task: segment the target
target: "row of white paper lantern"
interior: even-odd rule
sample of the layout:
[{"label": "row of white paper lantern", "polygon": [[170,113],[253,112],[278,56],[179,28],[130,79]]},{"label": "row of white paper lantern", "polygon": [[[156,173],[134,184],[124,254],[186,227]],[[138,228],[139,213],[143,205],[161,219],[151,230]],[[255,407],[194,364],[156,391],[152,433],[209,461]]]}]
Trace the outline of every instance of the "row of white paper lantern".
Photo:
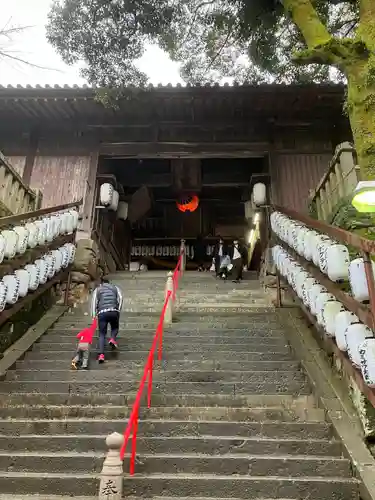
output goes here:
[{"label": "row of white paper lantern", "polygon": [[26,252],[27,248],[34,248],[39,245],[43,245],[51,242],[56,238],[62,235],[71,234],[77,229],[79,215],[76,210],[69,210],[67,211],[53,214],[35,221],[29,222],[24,225],[17,226],[9,230],[5,230],[0,233],[0,264],[5,258],[9,259],[13,258],[18,254],[22,255]]},{"label": "row of white paper lantern", "polygon": [[44,284],[50,279],[63,269],[67,268],[74,260],[76,248],[73,243],[66,243],[65,245],[56,250],[53,250],[38,259],[32,264],[28,264],[22,269],[18,269],[12,274],[4,276],[0,283],[0,312],[4,310],[6,304],[13,305],[20,299],[25,297],[28,293],[36,290],[39,286]]},{"label": "row of white paper lantern", "polygon": [[348,279],[350,261],[349,252],[346,246],[338,243],[334,241],[327,236],[309,228],[301,223],[291,219],[280,212],[273,212],[270,218],[272,230],[276,233],[278,237],[286,243],[307,260],[313,262],[325,274],[334,282],[340,282]]},{"label": "row of white paper lantern", "polygon": [[[369,300],[369,293],[366,276],[363,258],[358,258],[350,261],[349,252],[346,246],[338,243],[334,241],[327,236],[310,229],[302,224],[291,219],[279,212],[273,212],[271,216],[271,226],[276,235],[308,261],[312,261],[332,282],[341,282],[349,280],[350,285],[353,297],[360,302],[365,302]],[[372,262],[374,272],[375,274],[375,264]]]},{"label": "row of white paper lantern", "polygon": [[362,323],[356,315],[349,311],[323,286],[281,247],[278,245],[272,248],[273,259],[278,272],[284,277],[304,304],[317,319],[317,323],[323,328],[328,336],[334,338],[340,350],[347,353],[352,363],[356,368],[361,369],[364,380],[371,387],[375,387],[375,340],[372,330]]},{"label": "row of white paper lantern", "polygon": [[118,191],[114,189],[113,185],[109,183],[105,183],[100,186],[100,204],[105,207],[112,211],[117,211],[117,216],[121,219],[126,220],[128,216],[128,203],[124,201],[119,201],[119,195]]}]

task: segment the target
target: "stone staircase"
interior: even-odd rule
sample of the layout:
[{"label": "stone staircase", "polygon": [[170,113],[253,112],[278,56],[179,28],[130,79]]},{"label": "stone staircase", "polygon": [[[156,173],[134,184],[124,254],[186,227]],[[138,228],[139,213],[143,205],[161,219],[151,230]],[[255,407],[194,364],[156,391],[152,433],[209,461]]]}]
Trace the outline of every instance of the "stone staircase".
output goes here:
[{"label": "stone staircase", "polygon": [[[125,464],[124,496],[131,499],[277,499],[346,500],[359,498],[359,484],[352,476],[351,463],[344,455],[342,444],[335,438],[331,424],[325,420],[325,412],[315,404],[309,385],[285,339],[282,326],[254,278],[239,285],[217,281],[210,275],[186,273],[182,287],[177,322],[165,331],[163,368],[154,372],[153,407],[141,408],[135,477],[128,477],[128,459]],[[105,437],[111,432],[124,430],[162,305],[165,273],[149,273],[135,277],[119,273],[114,279],[123,289],[125,299],[121,330],[121,352],[110,354],[106,363],[100,366],[93,360],[89,371],[70,372],[69,364],[75,344],[75,333],[88,323],[88,317],[78,311],[62,317],[0,384],[0,500],[25,499],[26,494],[39,499],[96,497],[98,489],[98,479],[106,450]]]}]

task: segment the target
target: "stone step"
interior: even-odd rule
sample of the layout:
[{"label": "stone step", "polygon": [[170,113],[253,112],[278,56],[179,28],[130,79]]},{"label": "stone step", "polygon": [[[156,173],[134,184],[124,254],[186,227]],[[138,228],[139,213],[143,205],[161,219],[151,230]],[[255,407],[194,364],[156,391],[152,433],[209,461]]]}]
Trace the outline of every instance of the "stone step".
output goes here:
[{"label": "stone step", "polygon": [[[311,392],[307,382],[296,379],[286,380],[287,381],[280,380],[273,382],[264,381],[251,383],[199,382],[160,382],[154,384],[154,394],[158,393],[173,394],[225,394],[229,395],[254,394],[308,394]],[[0,383],[0,392],[6,392],[29,393],[36,392],[50,394],[56,393],[60,394],[83,393],[89,393],[93,391],[105,394],[124,394],[138,391],[139,382],[119,382],[117,381],[103,382],[98,386],[98,382],[86,382],[82,381],[66,382],[60,381],[42,382],[24,381],[20,382],[12,381]]]},{"label": "stone step", "polygon": [[[207,394],[203,395],[193,394],[187,395],[175,394],[177,395],[161,394],[153,392],[152,399],[153,406],[182,407],[186,406],[193,407],[214,407],[218,406],[234,408],[266,407],[268,408],[277,406],[287,408],[294,408],[296,404],[308,408],[315,408],[315,399],[311,394],[303,395],[272,394],[240,395],[225,395],[219,394],[211,395]],[[111,405],[127,407],[133,404],[135,397],[135,393],[127,394],[103,394],[96,391],[94,393],[82,394],[77,394],[55,393],[51,394],[39,393],[0,393],[0,408],[15,405],[23,405],[27,406],[40,405],[79,405],[84,406]],[[146,392],[142,400],[142,404],[145,405],[146,399]]]},{"label": "stone step", "polygon": [[[124,484],[124,496],[138,496],[144,498],[153,498],[157,495],[162,497],[171,496],[178,498],[185,497],[210,496],[214,490],[217,494],[216,498],[245,498],[249,499],[266,498],[277,498],[284,497],[290,499],[301,498],[308,498],[312,500],[320,500],[325,497],[334,500],[351,500],[358,497],[359,491],[359,485],[355,479],[341,478],[329,478],[309,477],[299,478],[266,476],[262,477],[250,476],[236,476],[172,474],[152,474],[144,475],[138,474],[133,477],[128,477]],[[46,494],[51,491],[63,492],[69,496],[81,495],[83,491],[88,495],[96,495],[98,490],[99,478],[97,474],[42,473],[6,472],[0,472],[0,490],[3,494],[7,493],[22,494]]]},{"label": "stone step", "polygon": [[[163,349],[163,360],[169,361],[178,360],[185,360],[198,361],[213,360],[216,362],[221,362],[229,359],[233,359],[233,355],[232,351],[216,351],[214,348],[209,351],[199,352],[189,352],[171,351],[167,349]],[[236,358],[240,362],[263,361],[293,361],[292,353],[288,349],[278,350],[272,350],[268,349],[263,352],[253,351],[240,351],[236,352]],[[36,345],[33,350],[27,353],[26,361],[55,360],[66,361],[70,368],[70,361],[74,355],[75,349],[57,350],[51,350],[35,349]],[[108,365],[114,360],[121,360],[125,362],[128,360],[139,360],[145,363],[150,349],[128,351],[124,349],[120,351],[111,351],[107,352]],[[93,345],[91,356],[94,360],[96,349]]]},{"label": "stone step", "polygon": [[[154,370],[154,383],[165,384],[180,382],[189,383],[222,383],[229,384],[233,383],[238,384],[288,384],[294,381],[304,382],[305,378],[299,371],[279,371],[277,372],[265,371],[256,372],[252,371],[223,371],[219,370],[213,371],[207,370],[184,370],[174,371]],[[26,381],[35,382],[40,381],[44,382],[63,381],[75,383],[76,382],[88,382],[107,383],[112,382],[115,376],[116,382],[138,382],[142,376],[143,370],[118,369],[114,372],[109,370],[105,371],[100,369],[89,370],[70,371],[66,370],[58,370],[48,371],[34,370],[33,371],[25,370],[9,371],[5,380],[19,382]]]},{"label": "stone step", "polygon": [[[242,343],[219,344],[215,345],[209,342],[202,342],[201,344],[183,343],[176,342],[163,344],[169,356],[172,352],[183,353],[187,356],[194,352],[211,354],[225,352],[231,352],[233,357],[237,353],[256,352],[260,354],[264,352],[270,352],[289,353],[289,346],[283,343],[279,344],[269,344],[255,341],[253,342],[247,341],[246,344]],[[46,352],[50,351],[61,352],[67,351],[71,353],[75,343],[69,341],[65,343],[60,342],[56,343],[49,342],[43,343],[36,343],[33,347],[33,352]],[[149,342],[139,341],[136,339],[123,339],[125,352],[136,351],[142,351],[144,347],[148,351],[152,343],[151,337]],[[93,346],[96,345],[94,340]],[[122,355],[122,351],[118,354]]]},{"label": "stone step", "polygon": [[[306,439],[329,439],[332,435],[332,426],[325,422],[284,422],[274,421],[252,422],[220,421],[156,420],[148,419],[139,421],[139,432],[142,437],[149,436],[224,436],[239,439],[243,437],[257,437],[298,439],[302,437]],[[101,434],[108,434],[115,431],[124,432],[127,424],[123,419],[116,420],[86,419],[46,419],[32,420],[22,419],[0,420],[0,434],[4,436],[9,435],[22,435],[37,434],[41,435],[54,434],[88,434],[92,435]]]},{"label": "stone step", "polygon": [[[195,370],[193,369],[216,371],[214,370],[241,371],[268,371],[272,372],[287,371],[296,371],[300,369],[300,364],[296,361],[228,361],[200,360],[192,361],[189,359],[174,361],[167,361],[157,362],[155,366],[157,370],[159,366],[165,370]],[[24,361],[19,361],[14,369],[21,370],[45,370],[49,371],[58,370],[66,370],[70,364],[65,360],[32,360],[29,355]],[[109,363],[105,363],[98,368],[97,364],[93,363],[90,368],[90,372],[94,372],[98,369],[101,371],[111,371],[119,369],[138,370],[142,370],[145,364],[145,360],[132,360],[114,359]]]},{"label": "stone step", "polygon": [[[296,478],[305,476],[316,477],[340,477],[344,478],[350,476],[350,461],[344,458],[332,457],[289,456],[239,455],[224,455],[208,456],[197,454],[188,454],[184,452],[184,454],[144,454],[138,453],[136,459],[136,474],[162,473],[173,474],[218,474],[222,476],[240,475],[264,476],[266,471],[273,476],[292,476]],[[33,452],[14,454],[0,453],[0,470],[12,472],[23,472],[58,473],[62,471],[66,473],[100,473],[102,469],[105,453],[37,453]],[[125,472],[129,467],[129,459],[125,458],[124,467]]]},{"label": "stone step", "polygon": [[[250,347],[254,345],[271,347],[283,347],[288,346],[286,339],[280,335],[279,337],[253,337],[249,335],[248,337],[238,337],[226,336],[208,337],[204,336],[186,337],[177,336],[173,337],[171,335],[167,337],[163,336],[164,343],[168,349],[186,349],[190,346],[192,352],[200,346],[207,348],[214,345],[221,349],[225,346],[231,349],[238,349],[237,346],[246,347]],[[121,339],[127,348],[143,346],[148,346],[152,341],[155,335],[144,336],[130,335],[128,331],[119,331],[119,340]],[[69,336],[66,334],[58,338],[52,337],[48,334],[41,338],[38,344],[43,346],[47,344],[52,346],[57,345],[63,346],[68,345],[70,349],[77,344],[76,332]],[[93,344],[98,341],[97,335],[93,340]]]},{"label": "stone step", "polygon": [[[174,339],[190,341],[198,341],[203,339],[209,341],[220,342],[222,338],[225,341],[231,338],[237,341],[246,340],[250,338],[255,340],[268,339],[284,339],[284,333],[281,328],[264,330],[260,328],[254,328],[231,330],[198,329],[189,328],[177,330],[175,327],[172,332],[165,327],[163,334],[163,338],[172,340]],[[69,330],[61,329],[51,329],[41,338],[42,340],[57,341],[70,338],[74,340],[79,331],[76,327]],[[126,335],[126,338],[137,338],[146,340],[153,337],[157,328],[142,328],[132,329],[124,327],[119,330],[121,335]]]},{"label": "stone step", "polygon": [[319,500],[326,498],[332,500],[351,500],[359,495],[358,483],[355,479],[306,477],[301,478],[265,476],[263,477],[237,476],[204,475],[172,474],[150,474],[146,475],[137,475],[124,482],[124,496],[132,495],[152,498],[156,495],[181,497],[182,496],[210,496],[215,491],[218,497],[251,499],[258,498],[276,498],[283,497],[293,499],[304,499]]},{"label": "stone step", "polygon": [[[276,439],[257,437],[224,437],[206,436],[202,437],[196,436],[175,436],[169,437],[151,436],[147,437],[137,436],[137,453],[162,453],[166,454],[197,453],[205,455],[241,454],[254,455],[286,455],[290,456],[301,455],[324,457],[341,457],[343,453],[341,442],[331,439],[291,439],[283,438]],[[34,452],[52,452],[59,453],[69,452],[83,453],[87,452],[106,453],[107,447],[105,441],[106,435],[102,434],[94,435],[85,435],[80,433],[76,435],[27,435],[26,440],[24,435],[20,436],[0,436],[0,449],[5,453]],[[131,443],[130,437],[128,448],[130,451]]]},{"label": "stone step", "polygon": [[[245,408],[211,407],[191,407],[187,406],[177,407],[154,406],[149,409],[141,406],[139,417],[145,419],[181,420],[228,421],[250,422],[265,421],[300,421],[325,422],[325,410],[318,408],[308,408],[297,405],[291,408],[276,407],[268,408]],[[108,405],[97,406],[47,405],[33,406],[17,405],[0,408],[0,419],[7,419],[61,419],[65,418],[108,419],[125,419],[130,416],[131,407]]]}]

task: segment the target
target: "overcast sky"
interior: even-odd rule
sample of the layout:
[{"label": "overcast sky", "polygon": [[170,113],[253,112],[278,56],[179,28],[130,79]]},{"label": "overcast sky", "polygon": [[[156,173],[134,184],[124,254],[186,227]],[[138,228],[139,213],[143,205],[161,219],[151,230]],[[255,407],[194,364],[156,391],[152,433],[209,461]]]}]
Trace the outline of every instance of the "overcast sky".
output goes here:
[{"label": "overcast sky", "polygon": [[[23,32],[15,35],[13,40],[7,43],[5,48],[15,56],[40,66],[50,68],[49,70],[39,69],[5,58],[0,58],[0,85],[25,85],[66,84],[70,85],[77,84],[81,85],[85,83],[79,76],[78,68],[66,66],[51,46],[47,42],[45,36],[45,26],[51,0],[1,0],[1,13],[0,26],[33,26]],[[140,68],[148,74],[152,83],[175,84],[180,81],[177,65],[170,61],[168,57],[157,48],[151,46],[139,64]],[[4,39],[0,40],[3,46]]]}]

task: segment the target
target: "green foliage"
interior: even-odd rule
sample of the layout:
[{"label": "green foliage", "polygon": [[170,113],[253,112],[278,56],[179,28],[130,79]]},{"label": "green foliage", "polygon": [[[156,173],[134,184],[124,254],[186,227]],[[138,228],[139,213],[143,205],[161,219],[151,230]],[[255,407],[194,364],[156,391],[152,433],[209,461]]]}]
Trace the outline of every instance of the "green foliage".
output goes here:
[{"label": "green foliage", "polygon": [[[306,49],[306,45],[298,29],[286,13],[280,0],[55,0],[51,9],[47,30],[48,39],[67,63],[71,64],[79,62],[83,65],[83,76],[92,84],[100,86],[117,86],[131,83],[141,85],[146,83],[146,76],[137,69],[136,61],[142,56],[148,43],[155,43],[168,52],[172,59],[181,63],[181,74],[184,80],[191,83],[217,81],[227,78],[242,82],[319,82],[328,80],[332,75],[328,66],[318,64],[300,65],[290,64],[293,51]],[[314,4],[321,18],[331,33],[340,37],[351,37],[358,22],[357,0],[314,0]],[[338,72],[335,78],[342,78]]]}]

